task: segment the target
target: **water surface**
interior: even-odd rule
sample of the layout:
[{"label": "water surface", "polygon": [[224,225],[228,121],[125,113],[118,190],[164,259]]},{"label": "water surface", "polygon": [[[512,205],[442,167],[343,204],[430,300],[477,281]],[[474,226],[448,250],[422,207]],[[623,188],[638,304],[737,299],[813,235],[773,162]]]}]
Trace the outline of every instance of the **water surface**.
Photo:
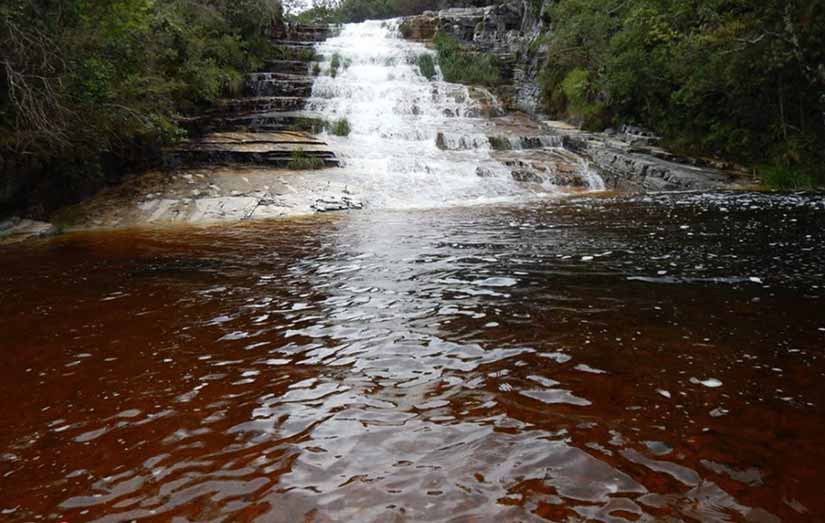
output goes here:
[{"label": "water surface", "polygon": [[825,378],[825,198],[815,195],[681,194],[630,198],[582,197],[568,200],[423,211],[371,211],[221,227],[78,234],[0,249],[0,512],[2,521],[130,522],[459,521],[823,521]]}]

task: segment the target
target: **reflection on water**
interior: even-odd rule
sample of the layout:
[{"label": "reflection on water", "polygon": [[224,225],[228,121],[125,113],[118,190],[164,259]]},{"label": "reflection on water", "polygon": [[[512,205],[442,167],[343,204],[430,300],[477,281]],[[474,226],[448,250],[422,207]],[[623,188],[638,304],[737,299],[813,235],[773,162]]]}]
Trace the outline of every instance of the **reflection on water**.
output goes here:
[{"label": "reflection on water", "polygon": [[822,435],[825,402],[824,371],[825,199],[816,196],[684,195],[613,200],[584,198],[528,207],[485,207],[423,212],[366,213],[218,228],[74,235],[39,244],[3,248],[0,257],[3,368],[0,377],[0,503],[3,521],[367,521],[817,521],[825,517]]}]

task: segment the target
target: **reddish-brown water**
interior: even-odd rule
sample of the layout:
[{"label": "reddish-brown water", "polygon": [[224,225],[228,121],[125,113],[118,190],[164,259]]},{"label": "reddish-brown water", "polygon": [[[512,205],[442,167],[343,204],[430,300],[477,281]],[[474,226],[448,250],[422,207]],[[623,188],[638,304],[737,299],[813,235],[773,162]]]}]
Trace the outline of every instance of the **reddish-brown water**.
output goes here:
[{"label": "reddish-brown water", "polygon": [[812,196],[679,196],[617,200],[581,199],[560,203],[411,212],[362,213],[224,227],[82,234],[0,249],[0,519],[4,521],[130,522],[675,521],[825,521],[825,198]]}]

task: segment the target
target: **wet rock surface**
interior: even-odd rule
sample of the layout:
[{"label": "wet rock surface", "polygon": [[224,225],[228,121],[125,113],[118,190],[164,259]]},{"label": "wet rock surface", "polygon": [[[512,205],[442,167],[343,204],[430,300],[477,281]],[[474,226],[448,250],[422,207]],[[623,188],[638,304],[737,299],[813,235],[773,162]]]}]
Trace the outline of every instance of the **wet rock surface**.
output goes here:
[{"label": "wet rock surface", "polygon": [[679,158],[652,144],[650,137],[644,137],[640,146],[640,135],[635,132],[611,133],[592,133],[582,131],[562,122],[546,121],[542,123],[550,130],[562,138],[564,147],[584,157],[605,181],[606,188],[617,191],[636,192],[686,190],[713,190],[742,187],[755,184],[754,180],[746,173],[730,165],[718,165],[727,169],[715,168],[711,162],[705,162],[699,159]]},{"label": "wet rock surface", "polygon": [[[516,0],[489,6],[447,9],[406,18],[403,25],[413,28],[427,27],[427,31],[416,29],[415,39],[426,38],[427,34],[446,34],[458,40],[471,50],[495,55],[501,67],[500,74],[504,84],[496,89],[505,107],[540,118],[540,94],[538,74],[545,59],[544,50],[537,40],[546,30],[540,16],[527,2]],[[711,190],[753,183],[734,166],[709,160],[679,157],[655,146],[658,139],[641,129],[626,127],[619,132],[583,133],[561,122],[548,121],[541,132],[563,137],[562,146],[586,158],[604,180],[607,189],[621,191]],[[546,146],[537,135],[531,136],[521,128],[507,136],[490,136],[491,146],[496,150],[539,148]],[[560,185],[577,185],[577,181],[565,176],[555,176]],[[519,172],[514,176],[518,179],[534,179],[537,172]],[[461,149],[473,148],[474,144],[466,142],[458,143],[454,140],[454,147]],[[439,146],[449,146],[447,140],[441,138]]]},{"label": "wet rock surface", "polygon": [[181,170],[151,172],[134,178],[119,186],[107,189],[91,201],[64,209],[54,217],[68,230],[185,224],[201,224],[290,217],[315,213],[318,200],[334,202],[346,198],[350,205],[345,209],[356,209],[360,205],[356,195],[350,193],[344,184],[335,181],[335,168],[313,171],[278,169],[252,165],[213,166],[193,167]]}]

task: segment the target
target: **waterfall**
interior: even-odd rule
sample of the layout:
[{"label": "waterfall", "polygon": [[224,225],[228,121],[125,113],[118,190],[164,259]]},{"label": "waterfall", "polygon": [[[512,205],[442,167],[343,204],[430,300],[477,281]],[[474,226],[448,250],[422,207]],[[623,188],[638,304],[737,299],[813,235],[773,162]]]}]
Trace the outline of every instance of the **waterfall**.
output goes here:
[{"label": "waterfall", "polygon": [[[321,73],[315,80],[307,109],[322,116],[329,123],[346,117],[351,130],[348,137],[328,135],[327,140],[342,161],[343,167],[336,171],[336,177],[369,207],[399,208],[436,207],[555,195],[559,192],[552,183],[526,185],[513,180],[509,169],[494,159],[484,129],[488,119],[480,118],[485,108],[473,89],[443,81],[439,70],[431,81],[422,76],[416,63],[418,56],[434,52],[422,44],[403,40],[398,31],[398,19],[344,25],[338,35],[317,45],[316,50],[323,58]],[[333,77],[333,57],[338,66]],[[484,103],[490,104],[489,93]]]}]

